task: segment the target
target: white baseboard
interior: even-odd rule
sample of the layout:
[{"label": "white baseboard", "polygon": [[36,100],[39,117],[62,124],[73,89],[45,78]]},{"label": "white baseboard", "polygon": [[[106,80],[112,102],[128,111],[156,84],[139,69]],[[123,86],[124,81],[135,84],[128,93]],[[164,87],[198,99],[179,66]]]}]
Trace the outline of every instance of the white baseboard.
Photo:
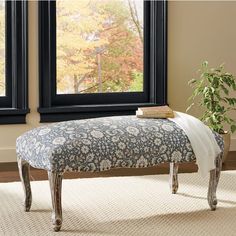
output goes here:
[{"label": "white baseboard", "polygon": [[[16,154],[15,147],[8,147],[6,148],[0,148],[0,163],[12,162],[16,162]],[[236,151],[236,136],[233,136],[231,139],[230,151]]]},{"label": "white baseboard", "polygon": [[12,162],[16,162],[16,152],[15,147],[8,147],[6,148],[0,148],[0,163]]}]

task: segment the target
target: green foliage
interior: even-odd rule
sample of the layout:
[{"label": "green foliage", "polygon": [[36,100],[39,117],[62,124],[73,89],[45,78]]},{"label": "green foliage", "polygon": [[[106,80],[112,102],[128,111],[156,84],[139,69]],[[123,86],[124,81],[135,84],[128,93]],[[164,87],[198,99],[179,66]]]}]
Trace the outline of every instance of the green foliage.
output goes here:
[{"label": "green foliage", "polygon": [[133,80],[133,81],[130,86],[130,92],[134,91],[137,92],[142,92],[143,90],[143,73],[137,72],[133,72],[131,76],[132,76]]},{"label": "green foliage", "polygon": [[[224,133],[224,124],[230,125],[231,130],[232,134],[236,129],[236,124],[234,120],[228,116],[228,112],[234,110],[235,110],[236,98],[229,96],[231,92],[236,90],[236,86],[235,77],[231,74],[224,71],[224,66],[223,64],[216,68],[208,68],[208,62],[204,61],[201,66],[200,71],[199,69],[200,77],[197,79],[191,79],[188,84],[194,89],[192,96],[188,99],[193,101],[186,111],[188,111],[192,106],[197,105],[204,108],[204,112],[201,118],[202,121],[215,131],[219,133]],[[195,100],[198,98],[199,100],[196,104]]]}]

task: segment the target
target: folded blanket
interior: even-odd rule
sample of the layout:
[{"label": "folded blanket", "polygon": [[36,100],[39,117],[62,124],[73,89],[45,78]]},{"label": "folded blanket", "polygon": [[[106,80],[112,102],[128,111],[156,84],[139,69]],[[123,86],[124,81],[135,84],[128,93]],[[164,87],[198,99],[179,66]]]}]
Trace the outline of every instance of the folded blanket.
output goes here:
[{"label": "folded blanket", "polygon": [[222,152],[216,141],[212,130],[198,119],[194,117],[184,113],[179,112],[175,112],[175,118],[169,118],[169,120],[173,121],[181,128],[182,128],[188,137],[195,155],[196,157],[196,162],[198,166],[198,170],[202,177],[205,177],[209,171],[215,168],[215,158]]}]

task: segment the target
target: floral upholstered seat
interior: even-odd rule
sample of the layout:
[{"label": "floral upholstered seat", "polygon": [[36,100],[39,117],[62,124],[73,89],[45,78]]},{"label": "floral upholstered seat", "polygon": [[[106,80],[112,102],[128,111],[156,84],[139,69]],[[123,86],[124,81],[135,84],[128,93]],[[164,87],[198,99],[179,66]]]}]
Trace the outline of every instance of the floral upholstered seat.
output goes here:
[{"label": "floral upholstered seat", "polygon": [[[19,157],[25,160],[35,167],[53,171],[103,171],[111,168],[124,167],[144,167],[156,165],[165,162],[187,162],[194,161],[195,157],[190,143],[184,131],[173,122],[167,119],[141,119],[134,116],[120,116],[118,117],[110,117],[62,122],[48,125],[37,128],[25,133],[17,139],[17,153]],[[221,137],[217,134],[214,135],[220,147],[223,148],[223,142]]]},{"label": "floral upholstered seat", "polygon": [[[27,132],[18,138],[16,147],[19,171],[25,195],[24,202],[25,211],[29,211],[32,203],[32,197],[30,184],[29,171],[30,166],[47,170],[50,184],[52,201],[52,217],[53,227],[55,231],[60,231],[62,224],[62,217],[61,194],[63,173],[66,171],[101,171],[113,168],[126,167],[145,167],[157,165],[158,163],[170,162],[170,185],[172,193],[176,193],[178,188],[178,163],[195,161],[195,156],[188,138],[182,129],[175,123],[167,119],[140,119],[133,116],[122,116],[118,117],[111,117],[71,121],[52,124],[40,127]],[[217,205],[216,190],[219,179],[221,168],[221,154],[215,158],[215,169],[210,171],[210,178],[208,192],[208,202],[211,210],[215,210]],[[218,134],[214,133],[216,141],[223,151],[223,140]]]}]

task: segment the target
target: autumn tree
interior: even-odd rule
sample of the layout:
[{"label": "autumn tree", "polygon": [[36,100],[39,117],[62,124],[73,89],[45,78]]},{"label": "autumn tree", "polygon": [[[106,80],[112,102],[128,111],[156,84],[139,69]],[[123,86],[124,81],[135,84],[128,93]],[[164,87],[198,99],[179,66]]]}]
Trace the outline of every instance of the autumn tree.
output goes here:
[{"label": "autumn tree", "polygon": [[0,1],[0,96],[4,96],[5,94],[5,5],[4,1]]},{"label": "autumn tree", "polygon": [[89,57],[90,51],[95,50],[95,48],[100,46],[102,42],[100,41],[91,40],[91,38],[96,36],[94,33],[96,29],[99,29],[100,25],[98,20],[94,19],[97,17],[87,17],[87,20],[84,16],[93,14],[89,7],[87,7],[90,1],[88,0],[78,1],[62,0],[57,2],[57,83],[59,91],[65,91],[68,86],[69,88],[72,83],[74,87],[74,92],[77,93],[78,89],[82,82],[86,79],[86,75],[91,72],[96,63],[96,59],[90,56]]},{"label": "autumn tree", "polygon": [[135,1],[127,0],[114,1],[104,0],[84,0],[80,1],[62,0],[57,2],[57,87],[59,92],[70,93],[73,87],[73,93],[113,92],[132,91],[141,91],[143,78],[143,50],[142,27],[139,19]]},{"label": "autumn tree", "polygon": [[[128,7],[124,4],[119,1],[110,1],[103,5],[103,9],[107,14],[112,16],[112,20],[108,21],[111,23],[100,33],[100,38],[106,38],[109,43],[106,48],[100,56],[102,58],[101,63],[102,71],[104,79],[103,80],[103,91],[110,92],[117,91],[121,92],[129,91],[131,85],[133,81],[137,76],[136,72],[140,72],[142,78],[143,64],[143,46],[142,42],[138,36],[136,30],[133,26]],[[96,86],[91,90],[90,88],[90,92],[95,92]]]}]

